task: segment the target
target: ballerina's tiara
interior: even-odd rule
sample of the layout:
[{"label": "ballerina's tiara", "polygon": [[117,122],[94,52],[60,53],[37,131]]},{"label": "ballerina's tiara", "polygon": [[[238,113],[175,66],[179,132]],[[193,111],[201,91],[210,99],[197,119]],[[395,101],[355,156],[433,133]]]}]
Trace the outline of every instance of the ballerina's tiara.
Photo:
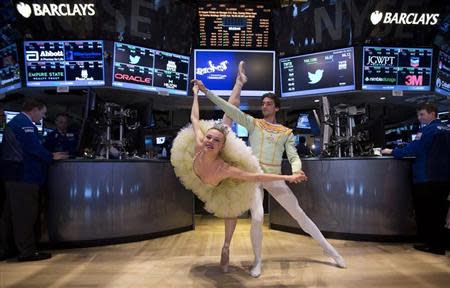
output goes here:
[{"label": "ballerina's tiara", "polygon": [[225,135],[226,136],[228,135],[229,131],[229,127],[220,122],[217,122],[210,128],[215,129],[219,131]]}]

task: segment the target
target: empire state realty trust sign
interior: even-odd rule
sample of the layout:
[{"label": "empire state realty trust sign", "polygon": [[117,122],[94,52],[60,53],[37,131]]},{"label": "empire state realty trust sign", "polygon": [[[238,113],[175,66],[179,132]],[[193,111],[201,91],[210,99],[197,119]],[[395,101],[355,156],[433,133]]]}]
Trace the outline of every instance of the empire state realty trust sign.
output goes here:
[{"label": "empire state realty trust sign", "polygon": [[37,17],[40,16],[58,16],[62,17],[71,16],[94,16],[96,13],[95,8],[95,4],[73,4],[63,3],[59,4],[51,3],[46,3],[40,4],[34,3],[30,4],[22,2],[16,3],[16,8],[19,14],[25,18],[29,18],[33,16]]}]

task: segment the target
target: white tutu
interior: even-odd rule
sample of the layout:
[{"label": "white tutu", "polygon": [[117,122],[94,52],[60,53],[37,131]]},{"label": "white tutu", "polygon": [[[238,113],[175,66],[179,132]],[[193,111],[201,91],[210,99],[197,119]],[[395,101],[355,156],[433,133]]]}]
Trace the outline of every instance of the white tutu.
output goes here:
[{"label": "white tutu", "polygon": [[[228,179],[224,180],[218,186],[213,187],[202,182],[196,175],[193,170],[193,160],[195,153],[195,136],[191,124],[181,130],[174,140],[171,152],[171,162],[175,169],[175,173],[182,183],[186,188],[193,191],[205,204],[205,209],[216,216],[222,218],[232,218],[237,217],[250,208],[250,204],[254,196],[259,190],[259,183]],[[251,147],[249,147],[231,131],[229,131],[224,147],[221,153],[221,157],[224,161],[233,166],[249,172],[255,172],[262,173],[258,160],[252,153]],[[215,121],[211,120],[207,121],[201,119],[200,124],[202,132],[206,135],[206,131],[214,125]]]}]

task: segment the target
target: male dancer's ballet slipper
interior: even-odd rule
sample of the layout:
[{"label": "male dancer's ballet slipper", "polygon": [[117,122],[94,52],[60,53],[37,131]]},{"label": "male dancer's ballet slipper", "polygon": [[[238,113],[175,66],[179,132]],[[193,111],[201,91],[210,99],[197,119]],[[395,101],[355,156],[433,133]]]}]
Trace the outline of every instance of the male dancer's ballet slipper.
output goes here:
[{"label": "male dancer's ballet slipper", "polygon": [[324,254],[330,257],[335,261],[337,266],[340,268],[347,268],[347,266],[343,258],[337,251],[333,250],[324,250]]},{"label": "male dancer's ballet slipper", "polygon": [[250,275],[255,278],[259,277],[261,275],[262,263],[260,259],[259,261],[255,261],[255,262],[250,271]]},{"label": "male dancer's ballet slipper", "polygon": [[229,269],[229,246],[223,246],[221,254],[220,267],[221,265],[222,270],[224,273],[228,273]]}]

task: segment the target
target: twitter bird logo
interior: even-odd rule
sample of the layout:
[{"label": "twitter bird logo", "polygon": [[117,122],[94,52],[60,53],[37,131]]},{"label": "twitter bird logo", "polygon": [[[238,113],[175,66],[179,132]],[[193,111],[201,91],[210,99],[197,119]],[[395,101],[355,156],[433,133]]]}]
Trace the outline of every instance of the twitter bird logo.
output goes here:
[{"label": "twitter bird logo", "polygon": [[136,64],[139,62],[140,58],[141,57],[137,55],[135,56],[130,55],[129,57],[130,63],[135,65]]},{"label": "twitter bird logo", "polygon": [[311,84],[315,84],[319,82],[322,78],[324,70],[323,69],[319,69],[314,72],[315,73],[308,72],[308,77],[310,81],[307,83]]}]

